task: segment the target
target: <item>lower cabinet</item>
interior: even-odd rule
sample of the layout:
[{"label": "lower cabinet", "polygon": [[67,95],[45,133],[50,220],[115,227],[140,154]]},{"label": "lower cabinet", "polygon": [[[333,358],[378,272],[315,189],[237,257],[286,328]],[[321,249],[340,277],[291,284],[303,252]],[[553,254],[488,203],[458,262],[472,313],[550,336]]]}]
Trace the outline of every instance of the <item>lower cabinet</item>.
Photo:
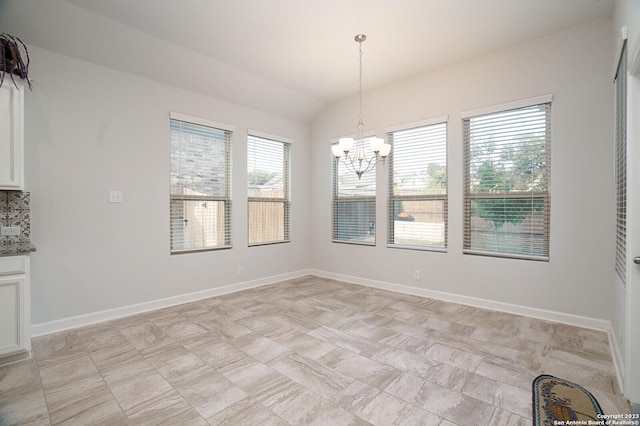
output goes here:
[{"label": "lower cabinet", "polygon": [[29,358],[31,350],[30,327],[30,288],[29,275],[30,259],[28,255],[20,255],[18,256],[0,257],[0,365],[24,359]]}]

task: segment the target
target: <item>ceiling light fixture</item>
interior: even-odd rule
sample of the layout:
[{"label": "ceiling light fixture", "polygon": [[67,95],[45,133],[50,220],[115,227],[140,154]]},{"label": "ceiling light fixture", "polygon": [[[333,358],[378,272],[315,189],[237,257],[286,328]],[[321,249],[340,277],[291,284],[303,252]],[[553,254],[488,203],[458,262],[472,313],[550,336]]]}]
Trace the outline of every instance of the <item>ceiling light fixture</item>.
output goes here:
[{"label": "ceiling light fixture", "polygon": [[370,147],[374,154],[367,157],[365,145],[365,138],[363,134],[364,126],[362,116],[362,44],[366,39],[366,35],[362,34],[357,34],[354,39],[359,44],[359,120],[356,129],[357,129],[356,138],[341,138],[338,143],[331,146],[332,152],[337,162],[342,158],[347,167],[353,170],[360,179],[363,174],[373,169],[380,158],[383,165],[385,159],[389,154],[391,150],[391,145],[387,143],[381,138],[374,137],[370,142]]}]

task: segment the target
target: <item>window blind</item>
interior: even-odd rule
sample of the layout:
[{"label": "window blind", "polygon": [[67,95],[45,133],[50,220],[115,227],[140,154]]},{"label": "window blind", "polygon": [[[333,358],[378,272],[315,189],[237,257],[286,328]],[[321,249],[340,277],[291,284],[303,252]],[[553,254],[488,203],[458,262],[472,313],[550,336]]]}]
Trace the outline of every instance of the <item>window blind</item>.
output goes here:
[{"label": "window blind", "polygon": [[229,247],[231,243],[231,155],[230,151],[231,131],[198,124],[171,117],[170,124],[171,158],[170,191],[170,244],[172,253]]},{"label": "window blind", "polygon": [[622,285],[626,288],[626,238],[627,172],[627,104],[626,100],[627,92],[627,57],[626,48],[627,44],[625,40],[623,46],[615,80],[616,101],[615,166],[616,204],[616,246],[615,269],[616,273],[621,281]]},{"label": "window blind", "polygon": [[290,144],[249,134],[248,138],[247,153],[248,209],[248,239],[249,245],[258,245],[285,242],[289,241],[289,229],[290,207],[289,193],[290,179],[289,169],[290,165]]},{"label": "window blind", "polygon": [[423,248],[442,249],[446,248],[447,234],[447,123],[443,122],[389,132],[388,139],[392,146],[392,150],[388,160],[388,178],[389,189],[388,212],[388,229],[387,242],[389,246],[401,248]]},{"label": "window blind", "polygon": [[[375,232],[376,220],[375,216],[376,174],[375,168],[367,173],[363,174],[359,180],[355,172],[346,165],[343,159],[337,160],[332,155],[333,163],[333,212],[332,241],[337,242],[370,245],[375,245]],[[364,139],[368,159],[373,153],[370,147],[371,136]]]},{"label": "window blind", "polygon": [[551,137],[550,116],[551,102],[539,104],[468,117],[463,120],[463,134],[465,150],[465,170],[464,235],[463,248],[465,253],[548,260],[549,249],[550,196],[549,191],[550,169],[550,145]]}]

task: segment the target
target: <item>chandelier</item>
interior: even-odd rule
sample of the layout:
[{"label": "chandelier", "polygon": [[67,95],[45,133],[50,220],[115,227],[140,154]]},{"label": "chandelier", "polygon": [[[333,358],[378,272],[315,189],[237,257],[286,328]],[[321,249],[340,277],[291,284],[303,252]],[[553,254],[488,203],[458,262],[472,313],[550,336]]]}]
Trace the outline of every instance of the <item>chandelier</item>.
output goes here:
[{"label": "chandelier", "polygon": [[391,151],[391,145],[387,143],[381,138],[372,138],[369,143],[371,150],[374,154],[367,156],[367,151],[365,146],[364,127],[362,115],[362,44],[366,39],[366,35],[362,34],[357,34],[354,39],[359,44],[359,120],[356,126],[356,138],[341,138],[338,143],[331,146],[332,152],[337,162],[342,158],[345,165],[356,173],[359,180],[363,174],[374,169],[380,159],[383,165],[384,161]]}]

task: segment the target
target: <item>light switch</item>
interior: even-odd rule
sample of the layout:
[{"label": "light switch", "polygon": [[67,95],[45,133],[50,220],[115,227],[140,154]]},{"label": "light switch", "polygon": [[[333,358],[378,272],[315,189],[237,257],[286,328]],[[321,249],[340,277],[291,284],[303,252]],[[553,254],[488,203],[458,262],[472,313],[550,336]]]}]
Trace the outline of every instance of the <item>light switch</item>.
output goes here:
[{"label": "light switch", "polygon": [[123,192],[121,191],[109,191],[109,203],[123,203]]}]

